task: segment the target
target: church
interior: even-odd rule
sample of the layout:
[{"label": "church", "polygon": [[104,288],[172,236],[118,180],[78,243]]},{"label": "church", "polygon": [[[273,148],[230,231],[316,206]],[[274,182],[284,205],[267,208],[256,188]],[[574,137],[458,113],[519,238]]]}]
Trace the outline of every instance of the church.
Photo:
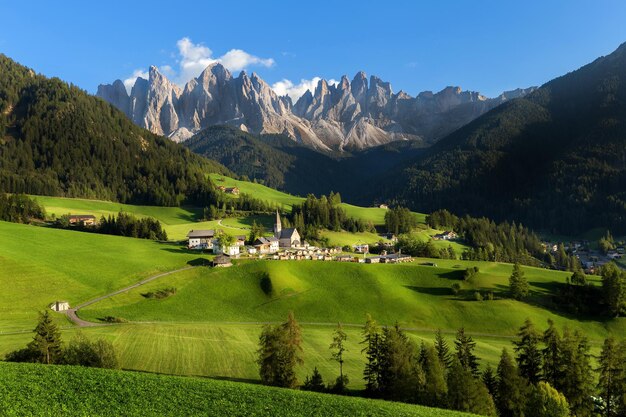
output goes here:
[{"label": "church", "polygon": [[288,248],[300,246],[301,242],[301,238],[296,228],[287,228],[283,229],[282,226],[280,216],[278,210],[276,212],[276,218],[274,226],[274,234],[275,238],[279,240],[279,246],[282,248]]}]

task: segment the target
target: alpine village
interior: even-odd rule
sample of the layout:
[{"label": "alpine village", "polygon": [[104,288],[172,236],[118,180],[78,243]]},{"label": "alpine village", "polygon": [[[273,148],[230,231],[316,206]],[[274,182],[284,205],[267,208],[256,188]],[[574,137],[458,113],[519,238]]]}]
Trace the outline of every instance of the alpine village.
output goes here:
[{"label": "alpine village", "polygon": [[496,3],[438,2],[281,4],[243,1],[235,4],[186,2],[164,6],[143,1],[112,5],[6,2],[0,11],[0,189],[0,416],[375,416],[626,417],[626,42],[626,4],[617,1]]}]

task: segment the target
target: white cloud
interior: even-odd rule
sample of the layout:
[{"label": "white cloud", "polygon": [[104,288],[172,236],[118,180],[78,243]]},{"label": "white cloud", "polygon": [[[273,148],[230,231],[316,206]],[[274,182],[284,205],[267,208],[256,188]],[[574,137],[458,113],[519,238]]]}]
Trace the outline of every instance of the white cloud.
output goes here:
[{"label": "white cloud", "polygon": [[132,88],[137,78],[143,78],[147,80],[149,76],[148,72],[140,70],[141,69],[136,69],[131,76],[123,80],[124,86],[125,86],[128,93],[130,94]]},{"label": "white cloud", "polygon": [[[288,95],[294,103],[308,90],[314,93],[316,87],[322,78],[320,77],[315,77],[309,80],[301,79],[299,84],[295,84],[291,81],[287,79],[284,79],[273,84],[272,89],[280,96]],[[331,79],[326,81],[330,85],[334,85],[338,84],[338,80]]]},{"label": "white cloud", "polygon": [[[185,37],[177,41],[178,54],[175,58],[178,65],[178,70],[169,65],[164,65],[158,68],[161,72],[178,85],[183,85],[193,78],[197,77],[206,67],[213,63],[218,62],[225,66],[229,70],[234,72],[240,71],[250,66],[255,66],[272,67],[275,63],[274,59],[270,58],[262,58],[248,53],[240,49],[232,49],[221,56],[217,57],[213,57],[213,51],[209,48],[201,44],[195,44],[189,37]],[[148,74],[139,70],[135,70],[132,76],[124,80],[124,84],[129,91],[137,77],[148,78]]]}]

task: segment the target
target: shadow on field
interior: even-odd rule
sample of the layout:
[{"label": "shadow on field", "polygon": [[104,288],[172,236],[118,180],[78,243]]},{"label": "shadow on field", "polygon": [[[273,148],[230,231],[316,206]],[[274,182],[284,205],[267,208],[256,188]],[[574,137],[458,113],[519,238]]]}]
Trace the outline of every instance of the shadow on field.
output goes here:
[{"label": "shadow on field", "polygon": [[210,266],[211,263],[206,259],[204,258],[198,258],[191,260],[187,261],[187,265],[194,266]]},{"label": "shadow on field", "polygon": [[419,293],[431,295],[436,296],[441,296],[452,295],[451,289],[446,287],[425,287],[411,286],[405,285],[404,287],[411,290]]},{"label": "shadow on field", "polygon": [[435,272],[435,275],[439,277],[439,278],[455,280],[463,280],[465,270],[454,270],[456,271],[451,271],[439,273],[440,272]]}]

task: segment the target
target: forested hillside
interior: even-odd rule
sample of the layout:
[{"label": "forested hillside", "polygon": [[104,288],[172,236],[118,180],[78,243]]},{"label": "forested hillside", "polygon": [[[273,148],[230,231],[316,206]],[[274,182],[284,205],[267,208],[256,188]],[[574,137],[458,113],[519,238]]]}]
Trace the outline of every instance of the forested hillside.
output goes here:
[{"label": "forested hillside", "polygon": [[176,205],[206,193],[209,186],[204,176],[208,172],[226,172],[225,167],[197,156],[185,148],[136,126],[122,113],[106,102],[58,79],[48,79],[0,54],[0,191],[7,192],[94,198],[125,202],[165,205]]},{"label": "forested hillside", "polygon": [[427,212],[440,208],[447,208],[458,214],[486,215],[494,218],[521,221],[532,227],[568,233],[580,232],[595,227],[607,227],[620,232],[626,232],[626,76],[626,43],[613,53],[579,69],[546,84],[530,95],[504,104],[448,136],[419,157],[390,173],[370,191],[371,195],[383,194],[414,209]]}]

